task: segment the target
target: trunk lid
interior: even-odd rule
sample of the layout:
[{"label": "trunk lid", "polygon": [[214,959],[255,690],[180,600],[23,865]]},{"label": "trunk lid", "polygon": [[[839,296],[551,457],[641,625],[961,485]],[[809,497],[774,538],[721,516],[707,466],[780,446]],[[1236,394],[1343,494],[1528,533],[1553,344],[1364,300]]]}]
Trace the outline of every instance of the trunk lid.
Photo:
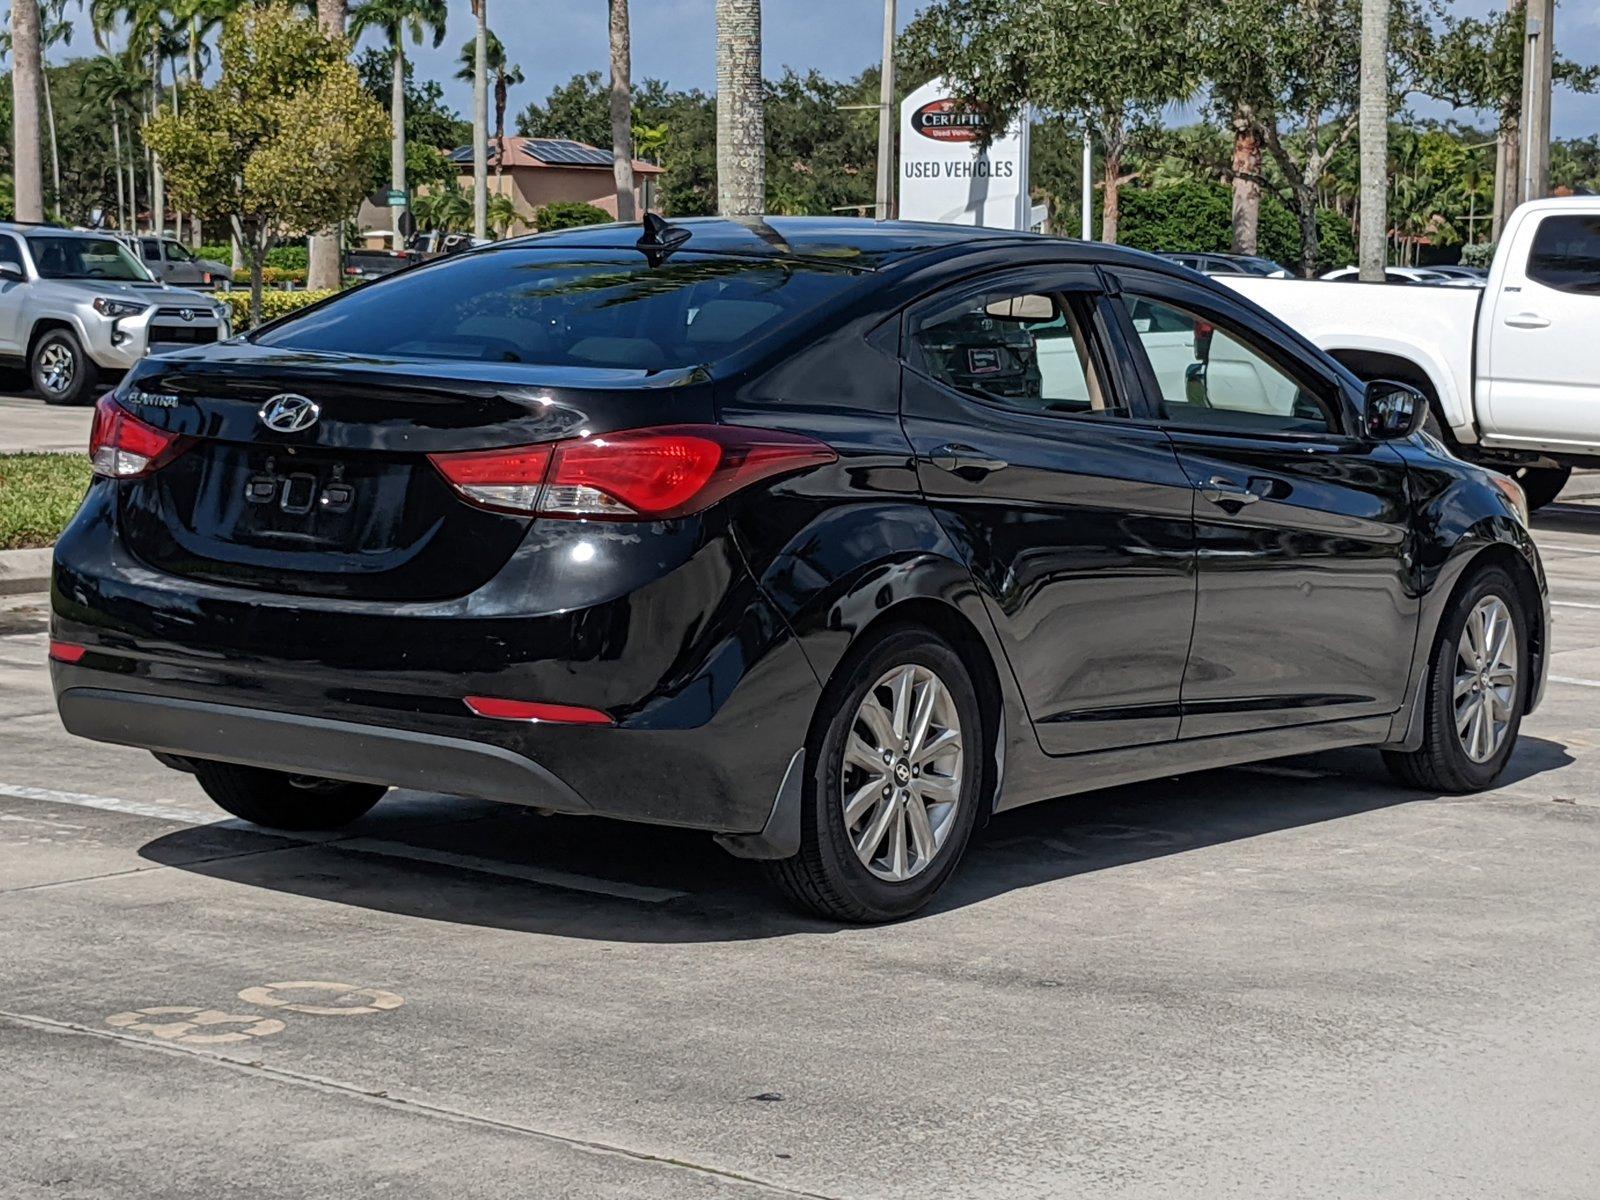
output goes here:
[{"label": "trunk lid", "polygon": [[[118,482],[119,526],[127,544],[148,566],[180,576],[283,593],[367,599],[430,600],[462,596],[492,579],[521,543],[532,519],[478,508],[461,499],[426,457],[429,453],[524,445],[665,422],[715,420],[709,387],[702,374],[391,359],[275,349],[245,343],[145,361],[118,392],[121,404],[142,421],[193,440],[186,450],[150,476]],[[268,426],[261,415],[277,397],[299,416]]]}]

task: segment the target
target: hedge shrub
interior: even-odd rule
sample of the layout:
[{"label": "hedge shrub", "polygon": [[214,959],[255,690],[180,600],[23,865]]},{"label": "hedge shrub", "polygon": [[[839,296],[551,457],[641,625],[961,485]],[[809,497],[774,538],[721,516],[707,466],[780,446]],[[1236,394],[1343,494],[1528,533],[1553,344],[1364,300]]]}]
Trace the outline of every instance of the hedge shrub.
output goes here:
[{"label": "hedge shrub", "polygon": [[534,213],[534,224],[538,231],[543,232],[611,222],[615,219],[601,208],[582,202],[555,202],[537,208]]},{"label": "hedge shrub", "polygon": [[[309,268],[309,252],[306,246],[290,245],[275,247],[267,252],[266,266],[282,270],[304,270]],[[230,244],[204,244],[195,251],[197,257],[207,258],[227,264],[232,262],[232,250]]]},{"label": "hedge shrub", "polygon": [[[270,321],[334,295],[336,291],[313,291],[309,290],[283,291],[263,291],[262,302],[263,321]],[[226,292],[216,293],[216,298],[230,305],[233,316],[233,328],[240,331],[250,328],[250,290],[245,286]]]},{"label": "hedge shrub", "polygon": [[[1122,191],[1119,242],[1138,249],[1167,252],[1227,252],[1231,244],[1231,189],[1220,183],[1189,181],[1158,188],[1127,188]],[[1258,237],[1258,252],[1296,272],[1300,255],[1300,240],[1295,216],[1279,198],[1269,193],[1262,197]],[[1325,271],[1352,262],[1355,252],[1353,233],[1347,220],[1335,211],[1323,209],[1319,213],[1319,271]]]}]

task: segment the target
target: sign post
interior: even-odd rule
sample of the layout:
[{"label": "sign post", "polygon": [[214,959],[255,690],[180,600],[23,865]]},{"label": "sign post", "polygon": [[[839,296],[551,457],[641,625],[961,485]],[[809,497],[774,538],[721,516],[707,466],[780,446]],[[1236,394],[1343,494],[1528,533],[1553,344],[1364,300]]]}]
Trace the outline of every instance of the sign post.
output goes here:
[{"label": "sign post", "polygon": [[906,219],[1023,230],[1033,227],[1035,214],[1029,196],[1029,114],[1026,108],[1010,126],[996,134],[986,151],[977,148],[988,117],[954,97],[944,79],[936,78],[910,94],[901,107],[899,217]]}]

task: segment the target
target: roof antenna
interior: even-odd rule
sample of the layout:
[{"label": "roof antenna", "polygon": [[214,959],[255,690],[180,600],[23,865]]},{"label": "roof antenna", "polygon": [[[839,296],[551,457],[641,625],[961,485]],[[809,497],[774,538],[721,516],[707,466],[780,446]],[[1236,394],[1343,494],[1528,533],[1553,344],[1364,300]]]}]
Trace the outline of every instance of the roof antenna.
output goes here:
[{"label": "roof antenna", "polygon": [[636,243],[636,248],[643,252],[651,268],[660,266],[668,256],[692,236],[691,230],[670,223],[656,213],[648,212],[643,217],[643,233]]}]

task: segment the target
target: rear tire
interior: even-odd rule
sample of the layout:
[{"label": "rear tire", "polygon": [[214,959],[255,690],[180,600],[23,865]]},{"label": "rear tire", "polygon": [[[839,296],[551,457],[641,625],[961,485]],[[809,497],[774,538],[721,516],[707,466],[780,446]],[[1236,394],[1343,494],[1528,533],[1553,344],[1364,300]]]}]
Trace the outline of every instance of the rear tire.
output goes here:
[{"label": "rear tire", "polygon": [[1568,466],[1550,468],[1522,468],[1512,472],[1512,476],[1523,488],[1530,512],[1535,511],[1555,501],[1569,480],[1572,468]]},{"label": "rear tire", "polygon": [[92,395],[99,373],[97,366],[86,354],[75,335],[68,329],[52,329],[41,335],[35,343],[29,358],[30,375],[34,388],[49,405],[74,405],[82,403]]},{"label": "rear tire", "polygon": [[234,816],[262,827],[290,831],[321,831],[342,828],[368,812],[388,790],[386,786],[321,779],[240,765],[196,760],[193,772],[202,789],[215,803]]},{"label": "rear tire", "polygon": [[803,793],[801,850],[793,857],[764,865],[775,886],[795,905],[832,920],[865,923],[888,921],[907,916],[927,904],[955,870],[975,824],[980,801],[985,749],[980,705],[970,675],[957,652],[927,629],[900,629],[851,654],[824,693],[807,744],[807,776]]},{"label": "rear tire", "polygon": [[[1527,692],[1528,622],[1519,590],[1511,577],[1499,567],[1489,567],[1466,586],[1441,624],[1430,659],[1423,700],[1426,705],[1422,746],[1416,751],[1384,751],[1384,762],[1395,779],[1406,786],[1435,793],[1462,794],[1488,789],[1502,772],[1515,746]],[[1466,626],[1480,614],[1501,611],[1510,623],[1509,648],[1497,654],[1491,645],[1485,665],[1475,663]],[[1472,713],[1481,695],[1488,707],[1485,723],[1475,723]],[[1490,635],[1491,643],[1500,637],[1498,623]]]}]

